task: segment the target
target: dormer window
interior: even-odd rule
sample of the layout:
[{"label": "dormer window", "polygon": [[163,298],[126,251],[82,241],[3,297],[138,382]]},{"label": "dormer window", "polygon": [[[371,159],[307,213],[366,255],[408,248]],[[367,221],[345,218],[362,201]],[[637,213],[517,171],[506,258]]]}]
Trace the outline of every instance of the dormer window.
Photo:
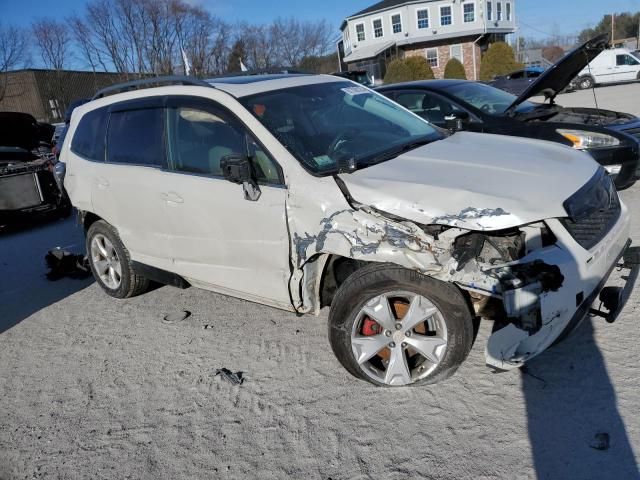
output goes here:
[{"label": "dormer window", "polygon": [[463,6],[463,12],[464,22],[467,23],[475,22],[475,3],[464,3]]},{"label": "dormer window", "polygon": [[501,21],[503,20],[502,3],[503,2],[498,2],[497,5],[497,21]]},{"label": "dormer window", "polygon": [[392,30],[394,34],[401,33],[402,31],[402,24],[401,15],[399,14],[395,14],[391,16]]},{"label": "dormer window", "polygon": [[373,20],[373,26],[374,38],[379,38],[383,37],[383,28],[382,19],[377,19]]},{"label": "dormer window", "polygon": [[491,22],[492,20],[493,22],[493,3],[492,1],[488,1],[487,4],[487,20]]},{"label": "dormer window", "polygon": [[441,26],[445,26],[452,25],[452,7],[450,6],[444,6],[440,7],[440,24]]},{"label": "dormer window", "polygon": [[355,29],[356,27],[357,41],[361,42],[365,41],[365,27],[363,23],[358,23],[360,24],[356,24]]},{"label": "dormer window", "polygon": [[417,25],[418,29],[428,29],[429,27],[429,12],[426,8],[422,10],[418,10],[417,13]]}]

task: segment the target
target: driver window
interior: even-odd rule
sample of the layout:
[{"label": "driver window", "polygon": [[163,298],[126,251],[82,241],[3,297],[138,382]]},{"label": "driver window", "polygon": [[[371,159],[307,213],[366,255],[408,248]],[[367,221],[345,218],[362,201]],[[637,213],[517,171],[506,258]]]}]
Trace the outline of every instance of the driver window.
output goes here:
[{"label": "driver window", "polygon": [[634,58],[629,55],[624,54],[622,55],[617,55],[617,64],[618,66],[629,65],[638,65],[640,62]]},{"label": "driver window", "polygon": [[437,125],[444,125],[446,116],[462,111],[458,107],[453,104],[442,97],[425,91],[415,91],[413,92],[400,92],[396,93],[396,102],[430,122]]},{"label": "driver window", "polygon": [[249,155],[253,162],[258,182],[263,183],[280,183],[279,169],[268,154],[259,145],[240,123],[217,109],[205,109],[193,107],[178,107],[169,109],[169,139],[172,171],[191,173],[218,177],[222,177],[221,161],[225,156],[233,154],[240,155]]},{"label": "driver window", "polygon": [[509,75],[509,78],[513,80],[517,79],[521,79],[525,77],[525,72],[523,71],[517,71],[519,72],[515,72]]}]

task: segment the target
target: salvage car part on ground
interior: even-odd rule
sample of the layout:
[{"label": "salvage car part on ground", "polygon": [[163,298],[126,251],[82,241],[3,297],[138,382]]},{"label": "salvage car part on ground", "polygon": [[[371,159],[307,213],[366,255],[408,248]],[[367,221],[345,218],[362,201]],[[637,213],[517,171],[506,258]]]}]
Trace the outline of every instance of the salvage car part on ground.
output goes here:
[{"label": "salvage car part on ground", "polygon": [[518,368],[572,330],[584,318],[629,244],[629,215],[610,178],[586,153],[549,142],[465,132],[449,135],[372,90],[334,76],[270,75],[213,79],[208,82],[183,77],[146,80],[108,88],[74,112],[61,158],[68,167],[64,182],[84,227],[91,268],[98,284],[112,297],[125,298],[145,292],[151,280],[183,287],[191,285],[294,312],[316,314],[329,305],[329,340],[338,360],[353,374],[376,385],[395,386],[433,383],[451,375],[466,358],[473,342],[477,316],[494,319],[496,325],[484,351],[488,366],[503,370]]}]

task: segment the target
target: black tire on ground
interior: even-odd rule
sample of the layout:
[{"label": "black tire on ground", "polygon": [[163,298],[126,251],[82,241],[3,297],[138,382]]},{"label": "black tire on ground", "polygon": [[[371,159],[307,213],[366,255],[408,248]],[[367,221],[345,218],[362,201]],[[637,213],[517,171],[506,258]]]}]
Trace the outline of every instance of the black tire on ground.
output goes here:
[{"label": "black tire on ground", "polygon": [[[107,294],[115,298],[122,299],[138,296],[148,290],[150,281],[142,276],[134,272],[130,255],[128,251],[122,242],[117,232],[113,227],[103,220],[99,220],[92,224],[89,228],[86,235],[86,250],[91,270],[96,281]],[[100,278],[96,271],[91,253],[91,243],[94,237],[99,234],[107,238],[113,245],[119,259],[122,274],[119,287],[116,289],[109,288]]]},{"label": "black tire on ground", "polygon": [[595,83],[594,79],[590,76],[584,76],[579,79],[578,84],[580,89],[583,90],[590,89],[594,87]]},{"label": "black tire on ground", "polygon": [[468,303],[459,289],[453,284],[436,280],[414,271],[390,264],[372,264],[356,271],[344,281],[333,300],[329,316],[329,340],[334,353],[344,368],[357,378],[364,380],[379,386],[388,386],[373,379],[363,372],[352,352],[351,333],[358,314],[367,301],[386,292],[405,291],[421,295],[433,303],[442,313],[447,330],[448,337],[446,350],[438,366],[428,376],[409,385],[413,386],[437,383],[451,376],[466,359],[471,349],[474,339],[473,315]]}]

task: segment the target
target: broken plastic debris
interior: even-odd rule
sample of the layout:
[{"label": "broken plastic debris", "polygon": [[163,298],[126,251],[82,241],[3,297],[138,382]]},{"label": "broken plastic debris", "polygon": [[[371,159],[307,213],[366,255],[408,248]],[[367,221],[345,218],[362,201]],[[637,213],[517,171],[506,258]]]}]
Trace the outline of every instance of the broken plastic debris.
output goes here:
[{"label": "broken plastic debris", "polygon": [[167,324],[173,324],[178,323],[184,320],[190,316],[191,312],[184,310],[186,311],[183,311],[172,313],[165,315],[162,321]]},{"label": "broken plastic debris", "polygon": [[217,369],[215,376],[220,375],[222,378],[235,385],[241,385],[244,381],[243,372],[239,371],[234,373],[228,369],[223,367],[224,368]]},{"label": "broken plastic debris", "polygon": [[610,445],[610,437],[608,433],[597,433],[595,436],[594,441],[591,442],[590,447],[597,450],[605,451],[609,449]]},{"label": "broken plastic debris", "polygon": [[46,254],[45,259],[49,271],[46,275],[47,279],[51,281],[55,281],[65,277],[76,279],[84,279],[92,276],[87,257],[79,254],[75,254],[58,247],[50,251]]}]

